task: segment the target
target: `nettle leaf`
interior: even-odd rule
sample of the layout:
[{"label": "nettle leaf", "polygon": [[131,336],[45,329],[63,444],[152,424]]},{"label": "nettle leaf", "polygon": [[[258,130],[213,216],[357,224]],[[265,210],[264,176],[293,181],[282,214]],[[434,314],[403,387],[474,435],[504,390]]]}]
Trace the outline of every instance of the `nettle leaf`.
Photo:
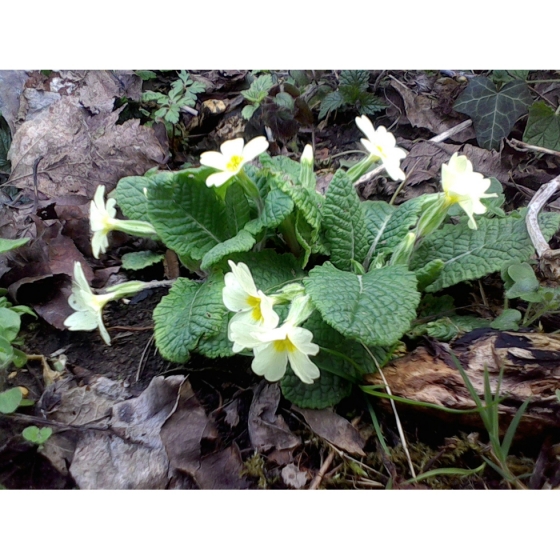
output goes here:
[{"label": "nettle leaf", "polygon": [[28,242],[30,238],[10,239],[0,238],[0,254],[5,253],[9,251],[20,247],[24,245]]},{"label": "nettle leaf", "polygon": [[153,315],[155,340],[161,354],[166,360],[182,363],[188,361],[191,351],[195,349],[199,340],[203,336],[210,336],[217,333],[221,328],[224,316],[227,312],[222,299],[222,292],[224,285],[222,274],[215,276],[211,276],[206,282],[197,282],[184,278],[177,279],[167,296],[164,296],[155,309]]},{"label": "nettle leaf", "polygon": [[366,226],[361,202],[351,181],[343,170],[338,170],[330,183],[327,191],[323,208],[323,227],[326,239],[330,245],[332,263],[340,269],[351,270],[351,260],[362,262],[364,259],[373,240]]},{"label": "nettle leaf", "polygon": [[529,88],[523,81],[517,80],[512,81],[503,86],[499,91],[491,80],[485,77],[477,77],[470,80],[466,88],[458,98],[453,108],[458,111],[467,115],[472,119],[479,145],[486,149],[499,149],[501,142],[511,131],[518,118],[527,113],[527,107],[533,103]]},{"label": "nettle leaf", "polygon": [[14,412],[19,407],[23,397],[21,392],[19,388],[16,387],[5,391],[0,392],[0,413],[6,414],[10,414]]},{"label": "nettle leaf", "polygon": [[391,253],[399,244],[412,227],[416,225],[424,203],[421,197],[416,197],[398,206],[393,206],[383,201],[366,201],[361,204],[364,211],[365,223],[372,240],[373,249],[372,256],[380,252]]},{"label": "nettle leaf", "polygon": [[[445,264],[438,279],[425,289],[431,293],[464,281],[477,279],[493,272],[500,271],[507,262],[517,260],[522,262],[530,259],[534,249],[526,228],[524,216],[518,214],[500,218],[487,219],[483,217],[477,218],[477,230],[470,229],[465,221],[455,225],[449,224],[429,235],[413,254],[411,265],[411,269],[420,269],[432,260],[441,259]],[[547,240],[551,238],[560,225],[560,213],[544,213],[538,217],[542,233]]]},{"label": "nettle leaf", "polygon": [[297,406],[302,408],[321,409],[337,404],[344,398],[350,395],[352,388],[352,383],[336,375],[326,372],[322,372],[319,378],[315,380],[313,384],[309,384],[303,383],[289,368],[280,383],[283,396]]},{"label": "nettle leaf", "polygon": [[388,106],[382,99],[372,94],[364,92],[359,98],[359,109],[361,114],[367,114],[372,115],[376,113],[386,109]]},{"label": "nettle leaf", "polygon": [[315,306],[328,324],[344,335],[364,343],[369,346],[386,346],[395,343],[410,327],[410,323],[416,316],[416,308],[420,300],[420,295],[416,289],[416,276],[403,265],[391,266],[371,270],[362,276],[336,269],[329,261],[322,265],[311,270],[308,278],[304,279],[304,284]]},{"label": "nettle leaf", "polygon": [[370,72],[366,70],[343,70],[340,75],[340,79],[339,82],[341,87],[355,88],[360,91],[364,91],[368,88],[370,75]]},{"label": "nettle leaf", "polygon": [[258,105],[248,105],[242,108],[242,117],[246,120],[250,120],[254,113],[258,108]]},{"label": "nettle leaf", "polygon": [[343,95],[340,91],[335,91],[327,94],[322,100],[320,105],[319,120],[323,119],[327,114],[340,108],[345,102]]},{"label": "nettle leaf", "polygon": [[149,219],[164,243],[178,254],[179,258],[185,257],[196,260],[201,260],[208,251],[228,238],[228,226],[224,201],[219,198],[215,191],[186,172],[173,174],[171,180],[153,184],[148,191],[148,209]]},{"label": "nettle leaf", "polygon": [[246,224],[250,219],[250,215],[251,209],[242,187],[237,182],[233,182],[228,186],[225,197],[225,201],[226,217],[229,231],[232,236],[236,234],[243,229]]},{"label": "nettle leaf", "polygon": [[247,231],[241,230],[237,235],[215,246],[206,253],[202,259],[201,266],[201,270],[208,270],[210,267],[219,262],[225,257],[235,253],[248,251],[252,248],[256,241],[254,237]]},{"label": "nettle leaf", "polygon": [[269,74],[265,74],[256,78],[251,84],[248,90],[240,91],[244,98],[253,103],[261,103],[265,98],[268,94],[268,91],[272,88],[273,84],[272,78]]},{"label": "nettle leaf", "polygon": [[256,235],[266,228],[272,229],[281,224],[284,219],[291,214],[294,207],[294,203],[290,197],[280,190],[274,189],[269,192],[265,199],[263,213],[257,218],[248,222],[245,226],[245,230],[251,234]]},{"label": "nettle leaf", "polygon": [[229,259],[236,263],[242,262],[246,264],[252,273],[257,288],[261,290],[268,295],[278,290],[287,284],[301,279],[303,275],[301,268],[299,267],[295,258],[292,254],[279,254],[270,248],[259,252],[241,253],[230,255]]},{"label": "nettle leaf", "polygon": [[560,115],[556,114],[555,110],[543,101],[537,101],[530,107],[527,125],[523,137],[524,142],[557,151],[560,151]]},{"label": "nettle leaf", "polygon": [[122,268],[129,270],[139,270],[160,262],[164,259],[164,255],[155,253],[151,251],[140,251],[138,252],[128,253],[122,256]]}]

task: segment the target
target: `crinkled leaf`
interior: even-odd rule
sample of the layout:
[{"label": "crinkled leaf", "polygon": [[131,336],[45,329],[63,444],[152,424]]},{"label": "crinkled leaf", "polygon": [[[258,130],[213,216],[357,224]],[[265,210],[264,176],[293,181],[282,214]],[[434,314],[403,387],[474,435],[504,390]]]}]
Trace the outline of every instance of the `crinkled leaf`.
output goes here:
[{"label": "crinkled leaf", "polygon": [[250,206],[242,188],[237,182],[234,182],[228,186],[225,197],[225,201],[226,215],[228,227],[231,236],[235,235],[244,228],[245,224],[250,220]]},{"label": "crinkled leaf", "polygon": [[416,316],[416,308],[421,297],[416,288],[416,276],[404,266],[400,265],[374,269],[363,275],[338,270],[329,261],[321,266],[313,268],[304,282],[306,290],[325,321],[334,328],[350,338],[358,340],[369,346],[386,346],[395,343],[410,327],[410,323]]},{"label": "crinkled leaf", "polygon": [[225,313],[219,330],[216,334],[210,335],[203,335],[199,340],[197,348],[197,352],[207,357],[212,359],[225,357],[229,357],[235,355],[232,349],[233,345],[228,336],[228,326],[230,318],[234,313]]},{"label": "crinkled leaf", "polygon": [[351,270],[351,261],[363,262],[373,240],[366,226],[362,205],[351,181],[343,170],[338,170],[334,176],[327,191],[323,208],[323,227],[326,239],[330,246],[332,263],[337,267],[344,270]]},{"label": "crinkled leaf", "polygon": [[333,91],[335,92],[328,93],[322,100],[320,105],[319,120],[323,119],[327,114],[340,108],[344,103],[344,97],[340,91]]},{"label": "crinkled leaf", "polygon": [[257,288],[268,294],[275,292],[281,288],[286,284],[296,281],[302,277],[303,273],[297,263],[295,257],[291,254],[279,254],[273,250],[268,249],[258,252],[242,253],[230,255],[229,259],[236,263],[242,262],[246,264],[251,271],[253,277]]},{"label": "crinkled leaf", "polygon": [[0,392],[0,413],[6,414],[10,414],[14,412],[19,406],[22,400],[22,394],[19,388],[16,387],[5,391]]},{"label": "crinkled leaf", "polygon": [[154,332],[157,346],[161,354],[165,359],[176,362],[184,362],[188,360],[191,351],[195,349],[199,340],[203,336],[210,336],[220,330],[224,316],[227,312],[222,299],[222,292],[224,285],[223,276],[210,277],[206,282],[197,282],[183,278],[177,279],[167,296],[163,297],[161,301],[155,309],[153,315],[155,327]]},{"label": "crinkled leaf", "polygon": [[144,176],[131,176],[122,178],[118,183],[114,193],[115,198],[124,215],[129,219],[145,221],[149,221],[147,202],[147,197],[143,189],[148,190],[152,183],[152,178]]},{"label": "crinkled leaf", "polygon": [[0,308],[0,334],[4,337],[11,343],[17,336],[21,327],[21,319],[19,314],[15,312],[11,309],[5,308]]},{"label": "crinkled leaf", "polygon": [[530,107],[527,125],[523,137],[524,142],[557,151],[560,151],[560,115],[556,114],[555,110],[543,101],[537,101]]},{"label": "crinkled leaf", "polygon": [[129,270],[139,270],[145,268],[161,261],[164,259],[164,255],[155,253],[151,251],[140,251],[138,252],[128,253],[122,256],[122,268]]},{"label": "crinkled leaf", "polygon": [[155,182],[148,191],[148,209],[149,219],[164,243],[178,254],[180,258],[184,256],[196,260],[201,260],[208,251],[228,238],[228,227],[224,201],[217,196],[214,190],[190,175],[187,171],[175,174],[166,181]]},{"label": "crinkled leaf", "polygon": [[528,87],[523,81],[517,80],[512,81],[503,86],[498,92],[491,79],[484,77],[477,77],[470,80],[466,88],[459,97],[454,105],[454,109],[469,116],[473,121],[478,143],[482,147],[488,149],[499,149],[501,142],[511,131],[518,118],[527,113],[527,108],[533,101]]},{"label": "crinkled leaf", "polygon": [[264,169],[268,169],[273,172],[281,175],[288,175],[292,182],[296,182],[299,180],[301,165],[300,163],[285,156],[271,156],[265,152],[259,156],[259,160]]},{"label": "crinkled leaf", "polygon": [[291,198],[297,208],[301,213],[305,219],[314,230],[319,230],[322,218],[321,213],[325,198],[320,194],[314,190],[308,189],[298,185],[293,184],[289,182],[283,182],[278,185],[281,190]]},{"label": "crinkled leaf", "polygon": [[26,244],[31,238],[10,239],[0,238],[0,254],[4,253],[9,251],[20,247]]},{"label": "crinkled leaf", "polygon": [[350,395],[352,388],[352,384],[341,377],[326,372],[322,372],[319,378],[315,380],[313,384],[308,384],[304,383],[294,374],[289,369],[282,379],[280,384],[284,397],[296,405],[302,408],[320,409],[337,404],[344,398]]},{"label": "crinkled leaf", "polygon": [[373,246],[372,257],[382,251],[390,254],[399,244],[412,227],[416,225],[424,203],[422,197],[416,197],[398,206],[394,206],[382,201],[366,201],[361,204],[364,211],[365,223],[371,237]]},{"label": "crinkled leaf", "polygon": [[[292,212],[294,205],[292,199],[281,191],[282,190],[274,189],[266,196],[264,203],[264,209],[262,214],[257,218],[248,222],[245,226],[245,230],[251,234],[256,235],[264,229],[268,228],[272,229],[281,224],[284,219]],[[240,247],[239,251],[243,250]]]},{"label": "crinkled leaf", "polygon": [[[477,218],[477,230],[470,229],[465,221],[455,225],[449,224],[429,235],[414,253],[411,262],[411,268],[416,270],[436,259],[442,259],[445,264],[439,278],[425,289],[431,293],[463,281],[481,278],[486,275],[500,270],[509,261],[517,260],[522,262],[528,260],[535,251],[526,228],[524,216],[517,214],[501,218]],[[560,226],[560,213],[546,213],[539,216],[539,221],[543,235],[548,240]]]},{"label": "crinkled leaf", "polygon": [[252,248],[256,241],[254,237],[247,231],[241,230],[237,235],[215,246],[206,253],[202,259],[201,266],[201,270],[207,270],[213,265],[219,262],[225,257],[235,253],[248,251]]},{"label": "crinkled leaf", "polygon": [[418,291],[423,292],[426,288],[437,280],[441,274],[445,264],[441,259],[437,259],[428,263],[421,268],[415,271],[418,283],[417,287]]}]

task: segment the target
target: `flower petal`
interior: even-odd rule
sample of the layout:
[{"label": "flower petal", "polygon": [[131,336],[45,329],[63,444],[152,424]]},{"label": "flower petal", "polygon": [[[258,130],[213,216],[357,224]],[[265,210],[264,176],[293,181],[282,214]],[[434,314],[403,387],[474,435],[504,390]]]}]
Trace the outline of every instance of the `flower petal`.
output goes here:
[{"label": "flower petal", "polygon": [[264,376],[268,381],[275,382],[281,379],[284,375],[286,370],[288,359],[286,352],[277,352],[274,347],[274,343],[268,343],[254,348],[255,357],[252,363],[252,370],[258,375]]},{"label": "flower petal", "polygon": [[371,142],[375,135],[375,130],[371,122],[368,117],[364,116],[359,116],[361,117],[356,117],[355,121],[357,125]]},{"label": "flower petal", "polygon": [[243,156],[244,142],[243,138],[236,138],[225,142],[220,146],[220,150],[224,157],[226,164],[230,160],[232,156]]},{"label": "flower petal", "polygon": [[267,150],[269,145],[268,141],[262,136],[254,138],[250,141],[247,144],[243,149],[243,157],[244,163],[251,161],[259,155]]},{"label": "flower petal", "polygon": [[230,179],[235,174],[228,171],[223,171],[222,172],[211,174],[207,179],[205,184],[209,187],[220,187]]},{"label": "flower petal", "polygon": [[222,171],[226,169],[226,165],[227,161],[223,154],[215,151],[209,151],[201,154],[200,159],[200,164],[204,166],[217,169]]},{"label": "flower petal", "polygon": [[316,379],[320,377],[320,370],[310,359],[305,353],[296,350],[288,353],[288,359],[293,370],[303,383],[311,384]]}]

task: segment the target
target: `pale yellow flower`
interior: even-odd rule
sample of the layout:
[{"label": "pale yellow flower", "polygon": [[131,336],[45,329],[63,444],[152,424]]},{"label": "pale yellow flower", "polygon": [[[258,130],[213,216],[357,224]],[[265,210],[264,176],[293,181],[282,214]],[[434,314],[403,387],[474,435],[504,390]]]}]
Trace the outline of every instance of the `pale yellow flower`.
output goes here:
[{"label": "pale yellow flower", "polygon": [[236,175],[242,170],[243,166],[267,150],[269,143],[264,137],[260,136],[253,139],[245,145],[242,138],[235,139],[224,142],[220,147],[220,152],[212,151],[205,152],[201,154],[200,161],[201,165],[219,170],[219,172],[212,174],[207,178],[206,183],[208,187],[218,187],[224,184],[232,177]]},{"label": "pale yellow flower", "polygon": [[360,140],[374,160],[381,160],[384,165],[387,172],[393,180],[404,180],[405,176],[404,172],[400,168],[400,161],[406,157],[406,153],[402,148],[396,147],[396,140],[392,133],[388,132],[385,127],[381,126],[375,129],[367,116],[361,116],[356,118],[357,125],[367,138]]},{"label": "pale yellow flower", "polygon": [[473,214],[484,214],[486,211],[486,207],[481,201],[482,198],[488,198],[497,197],[496,193],[490,194],[486,193],[491,184],[490,179],[486,178],[480,173],[474,172],[472,164],[465,155],[460,156],[456,153],[454,153],[448,164],[442,164],[442,186],[444,193],[446,207],[456,203],[460,205],[469,218],[468,224],[471,229],[478,229]]}]

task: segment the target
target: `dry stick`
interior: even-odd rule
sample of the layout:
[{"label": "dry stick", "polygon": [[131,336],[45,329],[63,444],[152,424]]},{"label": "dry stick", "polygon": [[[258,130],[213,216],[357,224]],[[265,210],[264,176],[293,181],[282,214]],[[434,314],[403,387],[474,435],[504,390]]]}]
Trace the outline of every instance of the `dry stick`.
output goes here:
[{"label": "dry stick", "polygon": [[549,182],[541,186],[534,196],[528,206],[528,211],[526,217],[526,226],[532,242],[539,258],[546,257],[551,257],[557,253],[551,250],[542,233],[538,221],[538,214],[548,200],[557,190],[560,186],[560,175]]},{"label": "dry stick", "polygon": [[529,144],[515,139],[507,140],[506,141],[511,147],[518,151],[526,152],[531,151],[539,152],[560,157],[560,152],[542,147]]}]

